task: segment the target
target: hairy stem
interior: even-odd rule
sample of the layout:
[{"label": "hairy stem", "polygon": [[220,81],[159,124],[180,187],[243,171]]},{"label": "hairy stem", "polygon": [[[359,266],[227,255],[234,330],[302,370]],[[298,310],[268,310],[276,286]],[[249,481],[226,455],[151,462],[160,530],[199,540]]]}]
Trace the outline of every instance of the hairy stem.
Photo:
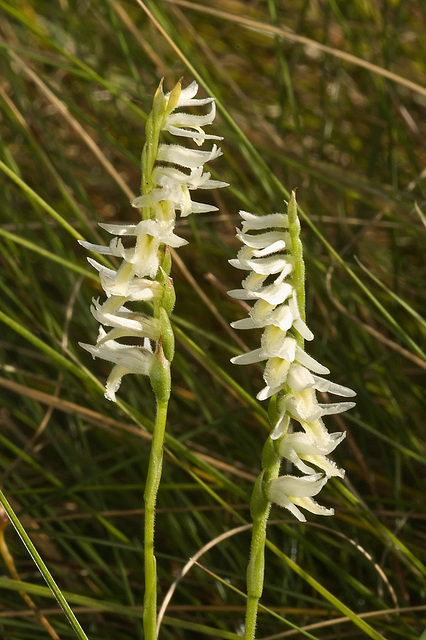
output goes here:
[{"label": "hairy stem", "polygon": [[144,550],[145,584],[143,617],[144,635],[144,640],[156,640],[157,636],[156,624],[157,616],[157,579],[156,562],[154,546],[155,513],[156,501],[162,473],[163,447],[168,405],[168,399],[159,401],[157,397],[157,407],[156,420],[151,448],[147,478],[144,494],[145,508],[144,535]]}]

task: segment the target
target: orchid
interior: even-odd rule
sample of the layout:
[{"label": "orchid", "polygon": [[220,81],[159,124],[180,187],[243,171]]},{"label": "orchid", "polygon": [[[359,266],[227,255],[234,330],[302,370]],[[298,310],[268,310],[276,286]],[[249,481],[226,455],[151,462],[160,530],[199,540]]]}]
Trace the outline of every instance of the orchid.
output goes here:
[{"label": "orchid", "polygon": [[281,476],[272,480],[266,488],[266,493],[269,500],[281,506],[287,508],[299,521],[306,522],[305,516],[298,507],[301,507],[317,515],[333,515],[335,510],[323,507],[314,501],[312,497],[319,493],[328,479],[321,473],[310,475],[303,477],[297,477],[290,475]]},{"label": "orchid", "polygon": [[[195,99],[198,85],[194,82],[183,90],[179,81],[170,93],[164,94],[161,82],[154,97],[153,107],[146,124],[146,141],[142,154],[141,195],[132,201],[132,206],[140,210],[142,219],[136,224],[100,224],[102,229],[113,236],[107,246],[84,242],[79,242],[87,250],[121,260],[119,268],[114,270],[90,258],[89,263],[97,270],[106,298],[102,303],[98,298],[92,300],[91,313],[100,324],[96,345],[79,344],[93,356],[111,362],[114,366],[106,381],[105,398],[116,402],[116,394],[125,375],[134,374],[149,376],[157,407],[144,496],[144,551],[145,585],[143,619],[145,640],[157,640],[157,576],[154,546],[155,508],[162,470],[164,439],[171,386],[170,366],[174,355],[174,335],[170,320],[175,300],[175,291],[169,274],[171,266],[170,248],[179,248],[188,242],[175,233],[176,214],[185,217],[193,213],[202,213],[217,210],[215,206],[192,200],[192,192],[198,189],[210,189],[227,186],[227,183],[211,179],[211,174],[204,171],[204,164],[221,156],[221,150],[215,143],[210,151],[189,148],[179,144],[160,143],[160,135],[166,133],[191,140],[199,147],[207,140],[221,140],[219,136],[206,134],[203,127],[212,123],[215,115],[214,98]],[[209,106],[207,113],[200,115],[179,111],[183,107],[197,107]],[[138,302],[145,302],[143,311],[132,308]]]},{"label": "orchid", "polygon": [[[271,431],[263,449],[262,470],[254,487],[250,504],[253,521],[252,542],[247,574],[247,601],[245,631],[245,640],[254,640],[259,599],[262,593],[264,577],[264,556],[267,523],[272,502],[285,508],[300,522],[307,521],[302,509],[317,515],[333,516],[335,510],[320,505],[313,499],[322,489],[331,476],[343,478],[344,472],[328,457],[345,437],[345,433],[330,434],[322,420],[323,416],[341,413],[353,407],[353,402],[318,403],[316,391],[347,397],[356,395],[352,390],[321,377],[330,373],[327,368],[305,351],[305,341],[312,341],[314,336],[305,321],[304,263],[296,201],[294,192],[288,204],[288,212],[257,215],[241,210],[242,230],[237,229],[237,236],[243,244],[235,259],[230,260],[231,265],[248,273],[240,288],[229,291],[231,297],[241,300],[254,301],[247,317],[232,323],[233,328],[243,330],[263,328],[260,347],[230,359],[233,364],[243,365],[265,362],[263,377],[265,385],[257,394],[257,399],[262,401],[270,398],[272,402],[270,411]],[[282,460],[294,466],[301,475],[280,474]],[[298,422],[302,430],[294,431]]]},{"label": "orchid", "polygon": [[[194,149],[178,144],[159,143],[159,136],[164,132],[187,139],[191,139],[199,146],[207,140],[221,140],[219,136],[205,133],[203,127],[212,123],[215,116],[214,98],[195,99],[198,87],[195,81],[183,90],[179,81],[171,92],[164,95],[161,82],[155,95],[153,109],[147,121],[147,139],[142,156],[142,195],[133,200],[132,206],[141,210],[142,220],[136,224],[99,224],[102,229],[113,236],[107,246],[80,241],[83,247],[98,254],[121,259],[121,266],[115,271],[88,257],[89,262],[98,272],[101,284],[107,299],[102,303],[94,299],[91,309],[93,316],[101,325],[96,345],[80,343],[91,355],[111,362],[115,365],[106,383],[106,398],[114,401],[123,376],[130,373],[149,375],[154,356],[153,345],[158,344],[161,332],[158,319],[131,310],[126,305],[137,302],[162,303],[167,292],[172,286],[165,263],[166,247],[178,248],[188,243],[175,233],[176,211],[183,217],[193,213],[216,211],[216,206],[192,201],[191,194],[195,189],[209,189],[226,186],[224,182],[211,179],[211,174],[203,170],[204,164],[220,156],[222,151],[215,143],[210,151]],[[207,113],[199,115],[183,112],[179,108],[209,106]],[[120,344],[117,339],[134,339],[135,344]],[[107,333],[104,327],[113,327]]]},{"label": "orchid", "polygon": [[[248,317],[232,323],[232,327],[240,329],[262,328],[261,347],[232,358],[233,364],[250,364],[266,361],[263,376],[266,386],[256,395],[260,401],[277,396],[278,416],[270,434],[271,439],[277,442],[277,450],[280,456],[293,463],[307,477],[283,476],[286,480],[269,486],[268,495],[271,500],[287,508],[301,521],[305,519],[295,504],[319,514],[331,515],[332,511],[315,506],[310,498],[312,494],[311,475],[316,472],[302,460],[307,461],[324,472],[315,486],[319,491],[331,475],[343,477],[344,473],[325,457],[334,450],[345,434],[330,435],[322,420],[322,416],[340,413],[354,407],[354,402],[318,403],[316,390],[347,397],[356,395],[351,389],[331,382],[321,376],[329,374],[329,370],[305,351],[304,340],[312,341],[314,336],[304,320],[304,310],[299,307],[304,298],[303,278],[297,272],[301,267],[295,251],[299,233],[294,234],[295,220],[295,199],[293,194],[287,214],[275,213],[262,216],[242,211],[242,230],[237,230],[237,235],[244,244],[237,257],[229,262],[236,268],[250,272],[242,283],[242,289],[230,290],[229,295],[241,300],[255,300]],[[291,433],[290,419],[300,424],[305,433]],[[300,488],[292,493],[292,486]],[[272,490],[271,486],[280,488]]]}]

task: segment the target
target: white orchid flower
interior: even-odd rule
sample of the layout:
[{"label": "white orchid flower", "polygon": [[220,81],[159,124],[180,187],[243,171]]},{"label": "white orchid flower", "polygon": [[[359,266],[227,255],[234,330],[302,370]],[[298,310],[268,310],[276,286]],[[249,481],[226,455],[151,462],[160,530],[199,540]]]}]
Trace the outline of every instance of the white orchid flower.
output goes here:
[{"label": "white orchid flower", "polygon": [[301,522],[305,522],[306,518],[298,507],[300,507],[317,515],[334,515],[334,509],[323,507],[311,498],[319,493],[327,480],[327,477],[320,473],[299,477],[288,475],[281,476],[273,480],[266,486],[265,490],[269,501],[287,509]]},{"label": "white orchid flower", "polygon": [[[256,396],[261,401],[277,396],[278,417],[270,434],[279,456],[291,462],[306,477],[284,476],[272,480],[267,489],[268,499],[287,508],[300,520],[305,520],[298,506],[317,514],[330,515],[332,510],[321,507],[312,499],[331,476],[343,477],[344,471],[327,457],[344,438],[344,433],[330,434],[322,420],[323,416],[341,413],[355,407],[353,402],[318,403],[316,391],[348,397],[356,395],[351,389],[327,380],[320,376],[330,374],[329,370],[305,351],[304,342],[313,340],[314,336],[302,317],[299,299],[304,307],[303,260],[298,232],[297,208],[293,194],[287,214],[274,213],[262,216],[241,211],[242,229],[236,232],[243,245],[236,258],[229,261],[235,268],[250,272],[242,283],[242,288],[230,291],[229,295],[237,299],[255,301],[247,317],[232,323],[233,328],[243,329],[262,328],[261,347],[232,358],[232,362],[239,365],[265,362],[263,377],[266,385]],[[302,432],[289,433],[290,420],[301,425]],[[317,467],[322,470],[322,475],[316,472]]]},{"label": "white orchid flower", "polygon": [[[107,298],[103,305],[95,298],[90,311],[101,326],[96,345],[80,344],[94,356],[115,364],[106,384],[106,397],[113,401],[123,376],[129,373],[149,375],[154,356],[150,347],[161,339],[159,320],[130,308],[127,303],[162,301],[168,277],[163,270],[164,247],[178,248],[188,243],[175,233],[176,211],[183,217],[193,213],[215,211],[216,206],[192,201],[191,194],[196,189],[211,189],[226,186],[224,182],[211,179],[211,174],[203,170],[204,164],[223,154],[216,144],[209,150],[192,149],[182,145],[160,143],[159,137],[162,132],[193,140],[198,146],[207,140],[221,140],[219,136],[206,134],[202,128],[212,123],[215,115],[214,98],[195,99],[198,87],[194,82],[183,90],[179,82],[170,93],[164,94],[161,82],[154,98],[153,109],[147,121],[147,138],[142,157],[142,195],[132,201],[132,205],[142,210],[142,220],[136,224],[99,224],[103,229],[114,236],[106,246],[85,242],[79,242],[86,250],[120,259],[122,263],[116,272],[89,257],[89,262],[99,273],[100,281]],[[207,113],[197,115],[180,111],[182,107],[200,107],[209,105]],[[127,343],[116,342],[125,338]],[[111,327],[107,333],[103,327]],[[142,339],[144,347],[139,346]]]}]

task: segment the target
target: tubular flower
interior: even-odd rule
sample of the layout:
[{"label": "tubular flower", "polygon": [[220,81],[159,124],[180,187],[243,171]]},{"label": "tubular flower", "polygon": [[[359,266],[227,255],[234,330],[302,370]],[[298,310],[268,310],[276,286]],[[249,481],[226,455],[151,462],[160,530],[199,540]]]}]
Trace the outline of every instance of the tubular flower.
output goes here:
[{"label": "tubular flower", "polygon": [[[315,338],[304,320],[304,270],[295,197],[293,193],[288,206],[288,214],[275,213],[261,216],[241,211],[242,230],[237,230],[237,235],[244,245],[235,259],[229,262],[235,267],[249,272],[240,289],[230,291],[229,295],[238,299],[254,301],[249,317],[232,323],[232,327],[240,329],[262,328],[261,346],[253,351],[234,357],[231,361],[236,364],[248,364],[265,362],[263,377],[266,386],[256,396],[260,400],[276,397],[276,415],[270,435],[277,455],[292,463],[304,476],[300,477],[288,475],[272,480],[264,490],[269,500],[287,508],[300,520],[306,520],[295,504],[316,514],[331,515],[334,510],[322,508],[310,498],[318,493],[330,476],[344,477],[344,472],[327,457],[344,438],[344,433],[330,434],[322,420],[322,416],[340,413],[355,406],[353,402],[319,403],[316,396],[316,390],[349,398],[355,395],[352,390],[323,378],[330,371],[305,351],[304,342]],[[299,424],[303,431],[293,432],[295,422]]]},{"label": "tubular flower", "polygon": [[[109,361],[115,365],[106,383],[106,397],[113,401],[123,376],[129,373],[150,374],[162,333],[161,321],[154,309],[159,306],[168,307],[167,316],[171,313],[174,297],[172,281],[168,276],[169,266],[168,247],[178,248],[188,243],[175,233],[176,211],[182,216],[217,210],[215,206],[192,201],[191,192],[197,189],[209,189],[226,186],[226,183],[211,179],[211,174],[203,171],[204,164],[220,156],[222,152],[215,143],[210,151],[189,148],[181,145],[160,143],[160,135],[164,132],[186,139],[190,137],[199,147],[207,140],[221,140],[218,136],[205,133],[203,127],[212,123],[215,116],[214,98],[195,99],[198,87],[195,81],[183,90],[179,81],[170,93],[164,94],[161,82],[154,97],[153,108],[146,125],[146,141],[142,155],[142,194],[133,200],[132,205],[141,211],[141,221],[136,224],[100,224],[101,228],[113,236],[108,246],[79,242],[83,247],[98,254],[112,256],[122,261],[117,270],[111,269],[88,257],[89,263],[98,271],[101,285],[106,295],[104,303],[94,299],[91,310],[93,316],[101,324],[96,345],[79,344],[93,356]],[[152,316],[134,311],[126,305],[140,301],[152,304]],[[195,115],[178,110],[183,107],[198,107],[207,105],[209,109],[204,115]],[[125,338],[124,345],[116,340]]]},{"label": "tubular flower", "polygon": [[265,491],[269,500],[287,509],[299,520],[303,522],[307,520],[298,507],[301,507],[317,515],[333,515],[335,510],[325,508],[314,501],[311,497],[318,494],[328,479],[320,473],[312,475],[308,475],[304,477],[298,477],[287,475],[274,479],[267,485]]}]

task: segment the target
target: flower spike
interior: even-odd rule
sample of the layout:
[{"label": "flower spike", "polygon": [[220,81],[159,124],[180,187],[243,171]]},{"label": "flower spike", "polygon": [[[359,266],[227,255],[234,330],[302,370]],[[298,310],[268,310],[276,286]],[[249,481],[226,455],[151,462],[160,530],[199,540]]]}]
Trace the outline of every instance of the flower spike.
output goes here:
[{"label": "flower spike", "polygon": [[[248,364],[266,362],[263,375],[266,386],[256,395],[260,401],[275,397],[276,417],[270,435],[278,460],[282,458],[293,464],[302,476],[287,475],[280,477],[273,478],[264,486],[267,499],[289,509],[300,521],[306,521],[298,506],[320,515],[332,515],[333,510],[321,507],[312,500],[331,476],[343,477],[345,472],[327,457],[344,438],[345,433],[329,434],[322,419],[326,415],[341,413],[355,406],[353,402],[318,403],[316,391],[326,392],[350,398],[356,394],[350,389],[321,378],[330,371],[307,353],[304,346],[305,339],[310,341],[315,337],[305,322],[304,299],[304,265],[296,200],[293,192],[286,214],[274,213],[262,216],[242,211],[242,229],[236,232],[243,245],[236,258],[229,262],[235,267],[249,272],[240,289],[230,291],[229,295],[238,299],[255,301],[247,318],[231,323],[237,329],[263,328],[261,347],[231,359],[234,364]],[[303,430],[294,432],[297,422]]]},{"label": "flower spike", "polygon": [[[107,246],[80,241],[85,249],[102,255],[113,256],[122,262],[117,271],[110,269],[88,257],[89,262],[97,271],[107,299],[102,303],[93,298],[92,315],[101,325],[96,345],[80,343],[91,355],[111,362],[115,365],[106,383],[106,397],[114,402],[123,376],[130,373],[148,375],[152,378],[153,366],[159,357],[156,353],[164,332],[157,310],[164,305],[171,314],[174,300],[173,286],[168,275],[168,247],[177,248],[188,243],[175,233],[176,212],[183,216],[217,210],[215,206],[192,201],[191,193],[197,189],[209,189],[226,186],[224,182],[212,180],[210,172],[204,172],[204,164],[219,157],[223,152],[215,143],[211,150],[193,149],[178,143],[160,143],[160,136],[164,131],[185,140],[192,139],[198,147],[208,140],[220,140],[220,136],[205,134],[204,127],[212,123],[215,115],[214,98],[195,99],[198,87],[195,81],[182,90],[180,80],[171,92],[164,94],[161,81],[154,97],[153,108],[146,125],[146,142],[142,155],[142,194],[133,200],[132,205],[140,210],[142,219],[138,224],[99,224],[113,237]],[[126,305],[140,301],[152,304],[153,316],[132,310]],[[182,107],[202,107],[207,105],[208,109],[204,115],[195,115],[181,111]],[[107,333],[103,327],[111,327]],[[126,343],[117,342],[124,338]]]}]

